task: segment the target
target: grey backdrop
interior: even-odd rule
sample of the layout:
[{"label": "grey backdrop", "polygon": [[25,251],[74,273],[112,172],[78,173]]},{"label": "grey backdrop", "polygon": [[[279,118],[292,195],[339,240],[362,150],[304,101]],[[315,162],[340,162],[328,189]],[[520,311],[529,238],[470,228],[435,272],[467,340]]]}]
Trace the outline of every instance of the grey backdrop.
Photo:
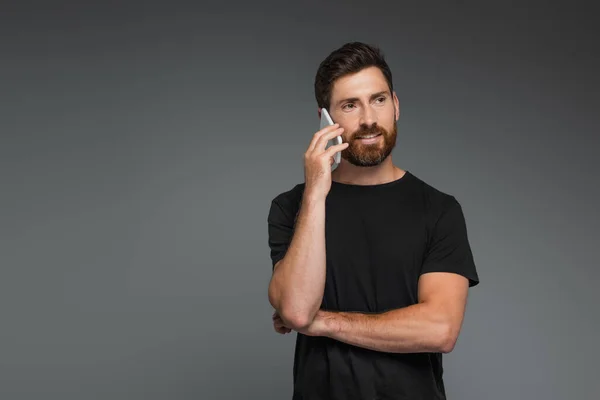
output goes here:
[{"label": "grey backdrop", "polygon": [[221,1],[218,5],[152,4],[113,2],[85,6],[76,2],[21,2],[3,2],[0,12],[0,174],[2,186],[0,201],[0,399],[291,399],[294,335],[278,336],[272,329],[267,287],[271,272],[266,220],[271,198],[303,180],[302,154],[318,124],[312,85],[318,63],[333,49],[352,39],[381,45],[392,68],[401,107],[395,162],[433,185],[456,196],[463,205],[482,284],[471,291],[464,328],[455,351],[444,358],[449,399],[598,399],[598,257],[599,151],[597,26],[590,8],[574,3],[553,6],[522,2],[418,2],[306,2],[299,4]]}]

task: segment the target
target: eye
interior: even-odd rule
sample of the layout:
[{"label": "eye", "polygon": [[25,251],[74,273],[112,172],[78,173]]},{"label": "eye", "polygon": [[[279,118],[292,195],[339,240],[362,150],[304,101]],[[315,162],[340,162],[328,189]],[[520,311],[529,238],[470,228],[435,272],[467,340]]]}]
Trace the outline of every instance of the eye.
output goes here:
[{"label": "eye", "polygon": [[345,104],[342,108],[345,109],[349,109],[347,108],[355,105],[351,103],[350,103]]},{"label": "eye", "polygon": [[385,96],[381,96],[383,97],[379,97],[377,100],[378,102],[382,102],[385,101]]}]

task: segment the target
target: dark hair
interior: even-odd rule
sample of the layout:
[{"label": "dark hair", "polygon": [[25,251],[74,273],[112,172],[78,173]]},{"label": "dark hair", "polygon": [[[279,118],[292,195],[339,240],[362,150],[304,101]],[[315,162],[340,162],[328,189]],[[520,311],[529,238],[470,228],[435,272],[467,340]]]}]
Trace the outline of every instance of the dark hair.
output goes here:
[{"label": "dark hair", "polygon": [[393,91],[392,76],[391,70],[385,60],[382,52],[378,47],[360,42],[350,42],[335,50],[325,59],[321,63],[317,71],[314,86],[316,100],[319,108],[329,108],[331,99],[331,93],[334,82],[339,78],[345,75],[358,72],[365,68],[374,66],[379,68],[382,72],[386,79],[391,93]]}]

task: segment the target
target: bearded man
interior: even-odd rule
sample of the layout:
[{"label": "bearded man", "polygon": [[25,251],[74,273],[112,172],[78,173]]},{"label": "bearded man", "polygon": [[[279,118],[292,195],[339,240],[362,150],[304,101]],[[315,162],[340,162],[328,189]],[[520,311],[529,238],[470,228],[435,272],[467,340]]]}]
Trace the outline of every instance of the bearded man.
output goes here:
[{"label": "bearded man", "polygon": [[[396,144],[399,100],[393,88],[391,71],[379,48],[353,41],[333,51],[319,66],[314,85],[319,118],[324,107],[335,123],[314,133],[304,155],[305,181],[279,194],[272,200],[268,218],[268,240],[273,269],[268,291],[269,301],[274,308],[273,321],[275,330],[282,334],[297,332],[293,372],[293,400],[446,399],[441,355],[454,349],[463,322],[469,288],[479,283],[462,209],[456,198],[433,187],[410,172],[394,165],[391,153]],[[335,152],[341,152],[341,163],[332,171]],[[327,147],[328,142],[340,135],[343,143]]]}]

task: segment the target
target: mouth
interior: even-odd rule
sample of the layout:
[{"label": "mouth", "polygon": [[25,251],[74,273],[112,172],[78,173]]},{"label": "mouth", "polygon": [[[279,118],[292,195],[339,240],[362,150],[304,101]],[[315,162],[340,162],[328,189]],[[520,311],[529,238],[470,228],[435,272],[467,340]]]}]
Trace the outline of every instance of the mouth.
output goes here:
[{"label": "mouth", "polygon": [[380,133],[378,134],[374,134],[363,136],[356,137],[358,138],[356,139],[362,143],[366,144],[370,143],[374,143],[378,140],[381,135]]}]

